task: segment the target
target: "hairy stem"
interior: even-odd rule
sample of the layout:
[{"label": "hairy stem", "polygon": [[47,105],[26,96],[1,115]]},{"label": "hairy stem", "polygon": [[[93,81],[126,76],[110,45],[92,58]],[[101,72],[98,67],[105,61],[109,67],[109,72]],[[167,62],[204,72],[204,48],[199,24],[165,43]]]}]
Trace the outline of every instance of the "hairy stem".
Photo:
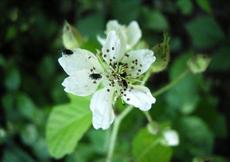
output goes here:
[{"label": "hairy stem", "polygon": [[[128,106],[121,114],[117,116],[114,123],[110,140],[110,143],[107,157],[106,162],[111,162],[113,155],[116,141],[119,128],[121,121],[130,113],[133,108],[133,106]],[[157,92],[153,93],[153,96],[158,96],[171,88],[175,85],[183,78],[187,75],[189,71],[187,70],[184,71],[184,72],[180,74],[177,78],[170,83],[156,91]],[[152,74],[150,70],[149,72],[146,73],[141,83],[141,85],[144,85],[147,81],[151,75]],[[144,112],[144,113],[146,117],[149,122],[152,122],[153,120],[149,112]]]}]

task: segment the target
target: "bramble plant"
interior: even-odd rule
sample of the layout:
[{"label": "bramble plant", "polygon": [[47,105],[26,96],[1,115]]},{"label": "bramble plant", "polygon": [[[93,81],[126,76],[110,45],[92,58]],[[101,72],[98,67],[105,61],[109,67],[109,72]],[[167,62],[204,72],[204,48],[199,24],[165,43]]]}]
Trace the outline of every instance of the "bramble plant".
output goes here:
[{"label": "bramble plant", "polygon": [[79,141],[92,124],[95,129],[102,129],[105,131],[113,125],[108,144],[108,151],[106,161],[110,162],[112,161],[118,135],[119,128],[124,118],[135,108],[141,109],[148,122],[147,126],[142,129],[134,138],[132,146],[133,157],[138,161],[145,162],[145,161],[168,162],[172,155],[172,147],[179,145],[179,135],[168,122],[159,123],[153,119],[149,111],[154,108],[154,102],[161,102],[157,97],[176,85],[181,80],[190,74],[197,74],[205,71],[208,66],[210,59],[201,55],[193,56],[188,62],[188,68],[176,77],[168,84],[156,91],[152,92],[145,85],[149,78],[155,74],[166,69],[170,59],[169,35],[164,34],[163,41],[153,47],[146,44],[143,46],[141,41],[142,32],[137,22],[133,21],[127,26],[119,24],[116,20],[108,21],[105,33],[105,37],[98,36],[97,38],[102,46],[101,50],[96,48],[96,54],[90,51],[82,48],[87,41],[80,34],[76,29],[66,22],[63,29],[63,43],[66,49],[62,51],[62,56],[57,60],[68,76],[63,82],[64,89],[68,94],[70,99],[70,103],[58,106],[51,112],[47,125],[46,135],[49,151],[52,156],[56,158],[60,158],[68,154],[73,152]]}]

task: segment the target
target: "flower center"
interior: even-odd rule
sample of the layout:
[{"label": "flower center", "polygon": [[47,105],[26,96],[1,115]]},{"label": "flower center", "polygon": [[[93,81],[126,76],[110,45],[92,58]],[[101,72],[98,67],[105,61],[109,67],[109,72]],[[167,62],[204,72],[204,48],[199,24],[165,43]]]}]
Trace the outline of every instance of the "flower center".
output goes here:
[{"label": "flower center", "polygon": [[[127,79],[128,74],[127,73],[128,65],[127,63],[117,62],[111,65],[110,66],[111,72],[110,70],[109,75],[106,76],[109,81],[109,86],[111,87],[115,87],[118,92],[118,93],[123,94],[124,94],[124,91],[126,91],[128,87],[128,77]],[[107,89],[108,92],[111,90]]]}]

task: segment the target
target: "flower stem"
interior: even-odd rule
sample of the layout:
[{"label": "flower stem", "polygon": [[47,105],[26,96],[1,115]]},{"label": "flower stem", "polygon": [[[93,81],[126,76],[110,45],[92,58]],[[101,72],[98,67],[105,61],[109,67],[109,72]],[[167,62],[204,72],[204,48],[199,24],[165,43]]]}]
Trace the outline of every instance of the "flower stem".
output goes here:
[{"label": "flower stem", "polygon": [[[110,140],[110,143],[107,157],[106,162],[111,162],[113,155],[116,141],[119,128],[121,121],[130,113],[133,108],[133,106],[128,106],[121,114],[117,116],[114,123]],[[171,88],[176,84],[183,78],[187,75],[189,71],[187,70],[184,71],[184,72],[180,74],[177,78],[170,83],[156,91],[157,92],[153,93],[153,96],[158,96]],[[147,81],[151,75],[152,74],[150,70],[149,72],[146,73],[142,81],[141,85],[144,85]],[[145,115],[149,122],[152,122],[153,120],[149,112],[144,112]]]},{"label": "flower stem", "polygon": [[155,97],[160,95],[165,92],[171,88],[175,85],[189,73],[189,71],[187,68],[185,71],[180,74],[177,78],[170,83],[161,88],[153,93],[154,98]]},{"label": "flower stem", "polygon": [[144,111],[144,113],[149,123],[152,123],[153,121],[153,120],[149,112],[148,111]]}]

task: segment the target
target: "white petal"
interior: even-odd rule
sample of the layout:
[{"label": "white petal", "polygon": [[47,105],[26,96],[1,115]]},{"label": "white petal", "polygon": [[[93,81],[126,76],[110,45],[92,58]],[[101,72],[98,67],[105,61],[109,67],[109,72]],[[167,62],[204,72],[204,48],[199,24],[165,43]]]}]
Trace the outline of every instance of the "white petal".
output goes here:
[{"label": "white petal", "polygon": [[132,21],[129,25],[126,30],[127,39],[128,49],[131,49],[140,39],[142,34],[139,26],[137,22],[136,21]]},{"label": "white petal", "polygon": [[58,59],[58,61],[62,67],[68,75],[73,75],[77,72],[76,71],[82,70],[86,70],[90,71],[90,69],[94,67],[96,72],[101,72],[103,71],[102,68],[99,63],[98,60],[94,54],[89,51],[82,49],[79,48],[72,51],[73,52],[71,55],[70,51],[68,54],[65,53],[64,52],[62,57]]},{"label": "white petal", "polygon": [[150,91],[147,87],[143,86],[136,86],[132,85],[124,92],[124,96],[123,94],[122,99],[128,104],[133,105],[133,106],[138,108],[143,111],[148,111],[151,107],[153,103],[155,103],[156,100],[152,95]]},{"label": "white petal", "polygon": [[95,92],[101,80],[102,79],[93,80],[89,75],[91,74],[86,70],[81,70],[76,72],[75,73],[75,74],[68,77],[64,80],[62,84],[65,88],[64,90],[69,93],[80,96],[86,96],[90,95]]},{"label": "white petal", "polygon": [[96,129],[102,128],[103,129],[108,129],[114,120],[115,117],[113,109],[112,110],[113,96],[114,90],[110,89],[110,92],[109,93],[105,87],[104,89],[98,90],[93,96],[91,100],[90,107],[91,110],[93,114],[93,127]]},{"label": "white petal", "polygon": [[115,31],[111,31],[109,32],[104,45],[103,46],[102,51],[102,55],[104,59],[108,64],[116,62],[124,55],[124,49],[125,51],[124,45],[125,45],[122,41],[122,40]]},{"label": "white petal", "polygon": [[128,52],[128,55],[123,57],[122,63],[123,62],[128,64],[128,68],[127,73],[128,74],[135,78],[135,77],[139,76],[147,71],[153,62],[155,61],[156,57],[154,55],[152,50],[146,49],[139,49],[141,50],[136,50]]},{"label": "white petal", "polygon": [[98,35],[97,38],[97,39],[101,45],[104,45],[106,40],[106,39]]},{"label": "white petal", "polygon": [[123,52],[125,51],[127,46],[128,46],[127,43],[127,37],[126,26],[119,24],[117,20],[112,20],[108,22],[107,25],[106,30],[106,34],[107,34],[111,31],[115,31],[116,33],[119,37],[122,44]]},{"label": "white petal", "polygon": [[118,22],[117,20],[112,20],[108,21],[108,22],[106,26],[106,30],[107,34],[111,31],[115,31],[120,30],[121,26],[122,27]]},{"label": "white petal", "polygon": [[177,132],[173,130],[168,130],[163,133],[163,134],[166,145],[171,146],[177,146],[179,143],[179,138]]}]

